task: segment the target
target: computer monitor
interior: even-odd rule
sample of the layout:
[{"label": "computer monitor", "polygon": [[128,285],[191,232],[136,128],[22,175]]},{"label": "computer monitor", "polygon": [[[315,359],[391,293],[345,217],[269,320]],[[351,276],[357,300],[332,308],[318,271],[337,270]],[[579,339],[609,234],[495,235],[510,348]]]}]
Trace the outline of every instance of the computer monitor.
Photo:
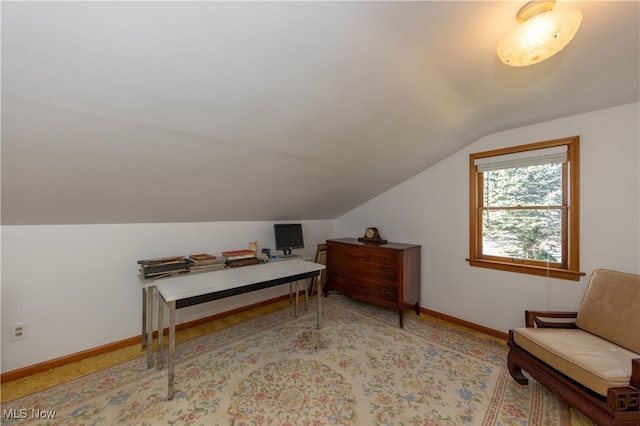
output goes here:
[{"label": "computer monitor", "polygon": [[286,257],[297,256],[292,253],[292,249],[299,248],[304,248],[304,242],[303,238],[302,225],[298,223],[299,224],[274,224],[274,230],[276,250],[282,250],[284,254],[279,257]]}]

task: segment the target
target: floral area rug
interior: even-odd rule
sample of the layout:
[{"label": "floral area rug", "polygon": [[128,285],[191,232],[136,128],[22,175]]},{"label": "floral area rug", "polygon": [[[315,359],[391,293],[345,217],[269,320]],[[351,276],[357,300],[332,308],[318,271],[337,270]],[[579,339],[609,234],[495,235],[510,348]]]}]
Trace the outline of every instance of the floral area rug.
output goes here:
[{"label": "floral area rug", "polygon": [[507,347],[499,342],[418,317],[407,310],[403,329],[399,329],[397,313],[348,299],[331,297],[323,299],[322,328],[316,329],[315,301],[295,319],[292,309],[281,310],[178,345],[176,351],[175,398],[167,401],[167,370],[148,369],[143,357],[3,405],[2,424],[93,425],[131,424],[136,425],[525,425],[558,425],[560,420],[558,399],[532,380],[528,386],[517,385],[510,377],[506,367]]}]

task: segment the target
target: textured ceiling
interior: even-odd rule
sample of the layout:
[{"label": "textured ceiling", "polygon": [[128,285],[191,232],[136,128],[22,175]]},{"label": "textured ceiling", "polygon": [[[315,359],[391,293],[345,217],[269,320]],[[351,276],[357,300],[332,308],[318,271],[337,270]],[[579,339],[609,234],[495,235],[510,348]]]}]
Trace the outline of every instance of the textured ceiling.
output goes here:
[{"label": "textured ceiling", "polygon": [[494,51],[498,40],[516,26],[515,15],[522,3],[486,1],[388,2],[2,2],[2,127],[1,154],[2,224],[54,224],[333,219],[411,177],[481,137],[503,130],[640,100],[639,1],[565,2],[558,0],[556,8],[575,6],[583,12],[583,24],[572,43],[557,56],[528,68],[512,68],[502,64]]}]

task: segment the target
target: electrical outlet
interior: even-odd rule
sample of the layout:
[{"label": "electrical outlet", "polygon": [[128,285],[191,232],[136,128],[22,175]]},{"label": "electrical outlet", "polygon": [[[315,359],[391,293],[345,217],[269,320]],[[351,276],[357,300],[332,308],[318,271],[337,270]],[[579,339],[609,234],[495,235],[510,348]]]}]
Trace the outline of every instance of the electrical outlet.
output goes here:
[{"label": "electrical outlet", "polygon": [[23,322],[21,323],[12,324],[11,327],[11,331],[10,340],[17,340],[26,339],[27,337],[27,322]]}]

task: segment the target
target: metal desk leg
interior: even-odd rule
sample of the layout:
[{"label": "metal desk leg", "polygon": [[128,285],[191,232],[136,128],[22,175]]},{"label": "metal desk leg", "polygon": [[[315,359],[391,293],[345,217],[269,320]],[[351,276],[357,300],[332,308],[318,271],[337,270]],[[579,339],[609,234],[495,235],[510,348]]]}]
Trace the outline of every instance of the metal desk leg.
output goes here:
[{"label": "metal desk leg", "polygon": [[164,365],[164,352],[163,354],[164,346],[164,309],[164,300],[161,294],[159,294],[158,301],[158,327],[157,350],[157,366],[158,370],[162,369]]},{"label": "metal desk leg", "polygon": [[[294,315],[297,319],[298,315],[298,301],[299,297],[298,290],[298,281],[295,281],[294,287],[295,289],[295,302]],[[291,283],[290,284],[291,286]]]},{"label": "metal desk leg", "polygon": [[318,302],[317,319],[317,329],[320,329],[321,323],[321,301],[323,296],[322,293],[322,285],[321,280],[318,280],[318,285],[317,298]]},{"label": "metal desk leg", "polygon": [[305,301],[305,311],[309,310],[308,309],[308,299],[310,295],[309,291],[310,287],[309,284],[308,279],[304,279],[304,283]]},{"label": "metal desk leg", "polygon": [[142,339],[141,343],[143,351],[146,348],[147,344],[147,299],[148,301],[147,292],[148,288],[142,288],[142,329],[141,333]]},{"label": "metal desk leg", "polygon": [[147,368],[153,368],[153,297],[154,287],[150,286],[143,290],[144,298],[143,305],[144,303],[143,322],[145,328],[143,331],[143,348],[147,348]]},{"label": "metal desk leg", "polygon": [[169,338],[168,361],[168,394],[167,399],[172,400],[174,396],[174,388],[175,376],[174,372],[175,356],[175,330],[176,308],[176,302],[172,300],[169,304]]}]

